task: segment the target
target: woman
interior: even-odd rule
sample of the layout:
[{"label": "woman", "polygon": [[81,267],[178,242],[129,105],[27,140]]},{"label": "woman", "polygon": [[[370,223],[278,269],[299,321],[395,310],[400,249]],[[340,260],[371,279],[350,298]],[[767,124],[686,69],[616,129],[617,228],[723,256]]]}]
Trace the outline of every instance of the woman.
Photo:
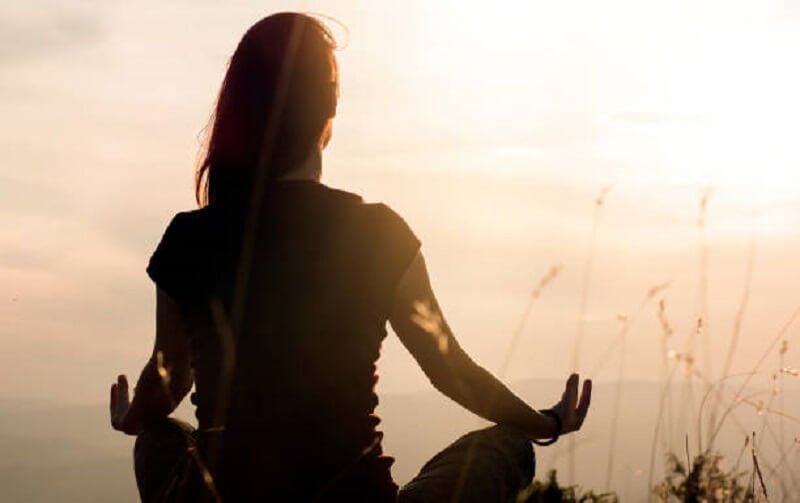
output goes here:
[{"label": "woman", "polygon": [[[562,399],[554,408],[537,413],[466,355],[444,321],[431,288],[417,238],[402,219],[384,204],[365,204],[359,196],[321,185],[321,152],[329,140],[338,96],[338,77],[332,36],[318,20],[301,14],[283,13],[264,18],[247,31],[234,53],[219,94],[209,138],[197,172],[196,193],[200,209],[177,214],[170,223],[146,270],[157,286],[156,335],[153,355],[141,373],[132,402],[124,375],[111,387],[111,426],[136,437],[135,470],[142,501],[232,501],[509,501],[532,479],[534,464],[531,442],[580,429],[589,406],[591,383],[586,381],[578,401],[578,376],[570,376]],[[376,363],[387,320],[436,388],[459,404],[499,425],[465,435],[426,464],[416,479],[400,490],[391,478],[392,458],[383,455],[374,392]],[[198,430],[167,417],[194,385]]]}]

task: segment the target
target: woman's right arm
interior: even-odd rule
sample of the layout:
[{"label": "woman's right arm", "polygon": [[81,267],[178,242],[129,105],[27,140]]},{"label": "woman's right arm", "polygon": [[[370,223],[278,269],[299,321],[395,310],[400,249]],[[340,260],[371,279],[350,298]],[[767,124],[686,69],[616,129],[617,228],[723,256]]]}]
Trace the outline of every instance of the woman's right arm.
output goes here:
[{"label": "woman's right arm", "polygon": [[[393,328],[403,344],[413,356],[436,389],[474,413],[492,422],[513,425],[523,430],[533,439],[550,438],[556,434],[556,425],[554,419],[531,408],[488,371],[474,362],[462,349],[445,321],[432,290],[424,260],[420,251],[414,259],[397,286],[390,321]],[[585,381],[579,401],[578,397],[578,376],[574,374],[569,378],[560,402],[553,409],[562,420],[562,433],[579,430],[588,411],[591,395],[591,381]]]}]

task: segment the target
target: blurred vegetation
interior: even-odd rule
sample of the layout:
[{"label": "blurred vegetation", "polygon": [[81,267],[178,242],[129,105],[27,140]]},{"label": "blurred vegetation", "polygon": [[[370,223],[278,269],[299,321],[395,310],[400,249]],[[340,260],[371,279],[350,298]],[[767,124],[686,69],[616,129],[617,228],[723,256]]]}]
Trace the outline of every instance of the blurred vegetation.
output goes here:
[{"label": "blurred vegetation", "polygon": [[720,465],[723,456],[716,454],[704,453],[695,457],[691,465],[691,469],[673,453],[668,453],[667,458],[667,473],[664,479],[653,488],[657,501],[662,502],[729,502],[734,503],[755,501],[753,487],[741,482],[742,478],[746,476],[746,472],[733,470],[725,472]]},{"label": "blurred vegetation", "polygon": [[556,470],[550,470],[544,482],[536,480],[520,496],[517,501],[519,503],[618,503],[620,498],[613,492],[600,494],[596,494],[592,491],[584,492],[578,485],[566,486],[560,486],[557,477]]},{"label": "blurred vegetation", "polygon": [[[750,484],[742,479],[747,478],[747,472],[734,470],[725,471],[721,466],[722,456],[718,454],[706,453],[696,456],[692,462],[690,468],[673,453],[668,453],[667,458],[667,473],[664,479],[652,489],[656,501],[663,503],[682,503],[717,502],[734,503],[758,501],[754,488],[755,478]],[[562,486],[558,482],[556,470],[550,470],[545,481],[535,480],[519,497],[516,503],[619,503],[619,497],[615,492],[597,493],[591,490],[585,491],[576,485]]]}]

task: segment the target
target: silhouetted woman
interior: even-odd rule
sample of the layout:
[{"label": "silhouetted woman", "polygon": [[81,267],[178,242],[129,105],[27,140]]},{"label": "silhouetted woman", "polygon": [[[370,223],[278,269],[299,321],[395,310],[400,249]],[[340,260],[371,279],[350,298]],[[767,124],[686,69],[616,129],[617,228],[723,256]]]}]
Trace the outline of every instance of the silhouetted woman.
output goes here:
[{"label": "silhouetted woman", "polygon": [[[140,495],[144,501],[483,501],[509,501],[530,481],[535,467],[531,442],[579,429],[589,407],[590,384],[587,380],[578,401],[578,375],[570,376],[562,400],[553,408],[538,413],[467,356],[444,321],[431,288],[418,241],[403,219],[384,204],[365,204],[359,196],[320,184],[321,152],[331,137],[331,122],[336,112],[338,84],[333,37],[318,20],[301,14],[283,13],[264,18],[247,31],[234,53],[220,91],[205,152],[197,172],[196,187],[200,209],[176,214],[146,268],[157,287],[156,334],[153,355],[141,373],[132,402],[124,375],[112,386],[110,403],[112,427],[136,437],[135,470]],[[467,434],[429,461],[415,479],[399,491],[389,472],[393,459],[383,454],[375,409],[376,363],[388,321],[435,387],[462,406],[499,425]],[[193,386],[198,429],[167,417]]]}]

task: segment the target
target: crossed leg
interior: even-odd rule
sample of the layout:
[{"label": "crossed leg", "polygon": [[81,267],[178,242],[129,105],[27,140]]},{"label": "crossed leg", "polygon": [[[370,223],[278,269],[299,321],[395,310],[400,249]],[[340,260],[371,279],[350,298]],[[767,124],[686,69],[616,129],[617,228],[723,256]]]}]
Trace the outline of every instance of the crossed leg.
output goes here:
[{"label": "crossed leg", "polygon": [[[521,431],[511,426],[496,425],[466,434],[437,454],[424,465],[419,474],[399,491],[398,503],[501,503],[514,502],[519,492],[529,484],[534,475],[535,459],[531,443]],[[192,427],[181,421],[169,418],[145,430],[137,437],[134,452],[137,485],[143,502],[170,500],[182,492],[181,481],[186,479],[191,462],[187,453],[186,437],[191,434]]]},{"label": "crossed leg", "polygon": [[530,440],[519,430],[509,426],[497,425],[468,433],[461,437],[428,461],[417,476],[399,491],[398,503],[429,503],[514,502],[519,492],[531,482],[535,469],[535,458]]}]

